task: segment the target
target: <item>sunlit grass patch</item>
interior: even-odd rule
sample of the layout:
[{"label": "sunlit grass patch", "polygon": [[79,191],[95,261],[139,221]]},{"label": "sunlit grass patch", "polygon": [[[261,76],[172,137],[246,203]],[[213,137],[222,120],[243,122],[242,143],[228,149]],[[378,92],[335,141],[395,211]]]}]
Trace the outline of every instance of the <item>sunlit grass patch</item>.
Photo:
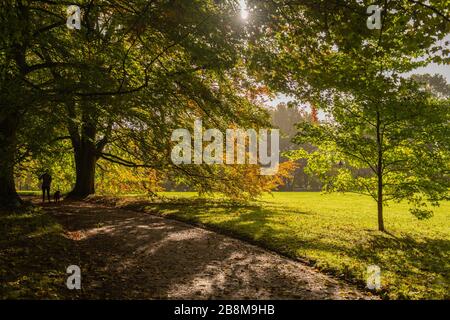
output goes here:
[{"label": "sunlit grass patch", "polygon": [[240,237],[291,257],[305,260],[321,270],[332,273],[336,276],[358,284],[362,287],[366,284],[366,271],[368,266],[374,264],[381,267],[382,288],[379,292],[384,298],[399,299],[421,299],[425,298],[450,299],[450,203],[446,202],[436,209],[434,216],[428,220],[420,221],[410,214],[406,204],[392,204],[385,209],[385,224],[389,234],[377,231],[376,203],[370,198],[354,194],[288,193],[278,193],[264,195],[260,200],[249,204],[232,203],[217,196],[200,199],[196,198],[194,193],[163,193],[165,198],[170,199],[163,202],[142,200],[139,206],[133,208],[133,201],[128,201],[125,206],[132,209],[142,210],[185,221],[198,223],[218,231]]}]

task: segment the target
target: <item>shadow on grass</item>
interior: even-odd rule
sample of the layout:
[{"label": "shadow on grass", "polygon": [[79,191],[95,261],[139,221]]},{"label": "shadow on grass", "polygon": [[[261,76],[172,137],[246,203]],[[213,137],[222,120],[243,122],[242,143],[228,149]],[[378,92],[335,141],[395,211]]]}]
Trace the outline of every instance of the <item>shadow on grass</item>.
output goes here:
[{"label": "shadow on grass", "polygon": [[[361,230],[361,241],[349,244],[342,242],[346,239],[332,239],[328,237],[312,236],[307,238],[300,236],[295,228],[279,220],[274,221],[274,212],[267,206],[252,205],[223,201],[211,201],[207,199],[183,199],[174,203],[166,202],[151,202],[143,200],[139,201],[115,203],[126,209],[141,211],[191,223],[228,235],[233,236],[320,268],[324,271],[357,284],[361,288],[365,287],[366,269],[368,265],[375,264],[380,266],[385,279],[384,289],[379,293],[386,298],[411,299],[429,298],[448,299],[450,290],[449,286],[450,272],[449,263],[450,241],[445,239],[434,239],[422,236],[417,240],[406,234],[386,234]],[[298,252],[319,252],[322,258],[315,258]],[[220,212],[219,216],[214,218],[214,211]],[[334,256],[330,264],[326,257]],[[304,215],[309,213],[297,211],[296,214]],[[220,219],[220,215],[226,216],[226,219]]]},{"label": "shadow on grass", "polygon": [[[73,258],[74,247],[72,243],[62,235],[61,228],[54,220],[38,208],[28,207],[15,212],[0,212],[0,299],[53,299],[68,298],[68,291],[65,285],[67,266],[78,263]],[[70,297],[75,296],[71,293]]]},{"label": "shadow on grass", "polygon": [[383,275],[383,271],[395,274],[397,276],[389,278],[389,285],[394,292],[397,299],[412,299],[431,298],[450,299],[450,241],[443,239],[434,239],[426,237],[416,239],[408,235],[396,235],[395,237],[383,234],[376,234],[371,237],[366,246],[357,246],[357,251],[362,259],[366,260],[372,264],[379,265]]}]

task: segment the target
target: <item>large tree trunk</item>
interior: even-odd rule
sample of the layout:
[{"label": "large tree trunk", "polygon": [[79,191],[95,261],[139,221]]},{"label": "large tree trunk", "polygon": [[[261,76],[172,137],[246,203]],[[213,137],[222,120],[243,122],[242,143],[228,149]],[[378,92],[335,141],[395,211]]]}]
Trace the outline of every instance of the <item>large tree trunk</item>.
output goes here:
[{"label": "large tree trunk", "polygon": [[98,160],[95,139],[96,130],[95,127],[84,124],[82,130],[80,139],[72,138],[72,142],[74,151],[76,170],[76,181],[74,189],[68,195],[69,198],[84,198],[87,196],[95,193],[95,171],[97,160]]},{"label": "large tree trunk", "polygon": [[84,198],[95,193],[95,174],[96,164],[98,159],[96,142],[96,132],[97,134],[96,122],[89,112],[88,107],[84,106],[86,109],[82,110],[81,127],[80,129],[74,120],[76,118],[75,111],[75,105],[73,102],[67,104],[68,115],[69,115],[68,129],[71,139],[74,152],[76,171],[76,182],[74,187],[67,197],[72,198]]},{"label": "large tree trunk", "polygon": [[14,207],[19,206],[22,202],[15,189],[14,176],[14,172],[16,141],[16,137],[18,125],[18,118],[13,115],[8,115],[5,117],[0,117],[0,207]]},{"label": "large tree trunk", "polygon": [[75,104],[73,101],[66,104],[68,115],[68,129],[71,139],[74,152],[76,168],[76,183],[74,188],[68,195],[69,198],[84,198],[95,193],[95,179],[96,165],[101,153],[108,142],[108,139],[112,129],[112,121],[109,125],[101,140],[96,141],[99,126],[98,119],[95,113],[91,111],[92,107],[88,101],[82,101],[80,105],[81,113],[81,127],[75,120],[77,117],[75,108]]},{"label": "large tree trunk", "polygon": [[79,148],[74,148],[75,154],[76,176],[76,181],[75,186],[68,196],[74,198],[83,198],[87,196],[95,193],[95,170],[97,159],[95,151],[89,143],[83,144]]}]

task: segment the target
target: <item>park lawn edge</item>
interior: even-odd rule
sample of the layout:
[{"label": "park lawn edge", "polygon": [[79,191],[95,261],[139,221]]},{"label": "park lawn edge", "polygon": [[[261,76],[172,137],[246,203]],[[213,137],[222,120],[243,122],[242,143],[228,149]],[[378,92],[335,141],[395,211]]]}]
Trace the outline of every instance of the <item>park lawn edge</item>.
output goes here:
[{"label": "park lawn edge", "polygon": [[383,289],[375,291],[367,289],[366,283],[362,281],[348,273],[342,273],[342,270],[330,267],[326,265],[319,266],[317,260],[306,256],[302,256],[291,254],[290,252],[263,240],[259,240],[251,237],[238,229],[223,228],[211,223],[205,223],[196,218],[192,219],[182,214],[161,214],[160,210],[153,208],[149,208],[150,205],[157,206],[152,200],[143,200],[138,197],[134,200],[131,200],[125,196],[108,196],[97,195],[93,196],[89,196],[86,201],[96,204],[104,205],[110,207],[144,213],[171,220],[182,222],[187,224],[193,226],[243,241],[268,251],[272,253],[303,264],[316,270],[321,273],[329,276],[340,282],[344,282],[355,287],[366,294],[388,300],[387,291]]}]

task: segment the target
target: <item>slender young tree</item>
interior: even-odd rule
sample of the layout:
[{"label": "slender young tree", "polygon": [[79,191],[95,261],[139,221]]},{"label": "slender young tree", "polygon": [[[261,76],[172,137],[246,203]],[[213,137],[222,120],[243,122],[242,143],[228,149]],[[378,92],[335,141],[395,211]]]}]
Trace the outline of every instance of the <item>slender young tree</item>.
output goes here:
[{"label": "slender young tree", "polygon": [[308,159],[308,172],[318,174],[323,181],[327,191],[354,192],[370,195],[377,203],[378,225],[379,231],[385,231],[383,209],[389,201],[408,201],[411,206],[410,211],[420,219],[429,218],[433,213],[429,207],[449,198],[448,190],[450,186],[450,150],[449,146],[450,120],[450,104],[448,99],[437,99],[419,89],[414,81],[401,79],[398,83],[379,83],[378,92],[370,99],[345,96],[337,97],[326,109],[333,119],[316,124],[301,123],[295,141],[300,142],[310,141],[319,148],[313,152],[299,151],[295,156]]},{"label": "slender young tree", "polygon": [[[397,159],[389,152],[393,150],[406,157],[396,143],[409,143],[422,147],[427,139],[434,137],[436,142],[428,140],[428,144],[438,143],[436,164],[430,167],[430,175],[442,160],[445,165],[445,149],[442,145],[444,123],[421,111],[435,111],[446,120],[444,103],[432,103],[430,99],[419,99],[422,94],[417,88],[400,79],[402,74],[433,61],[439,63],[449,63],[448,52],[444,39],[450,30],[448,6],[439,0],[426,2],[402,0],[398,1],[380,1],[376,3],[382,11],[377,28],[369,28],[367,7],[375,3],[363,1],[271,1],[252,5],[260,23],[253,30],[250,70],[271,88],[297,97],[301,101],[310,102],[319,109],[327,110],[334,119],[329,126],[324,126],[323,131],[301,131],[312,140],[307,141],[300,137],[298,141],[319,143],[322,153],[314,153],[324,161],[345,149],[337,147],[347,146],[347,152],[365,153],[361,160],[373,171],[375,184],[371,183],[369,192],[377,198],[380,230],[384,230],[382,214],[384,198],[383,190],[388,189],[390,174],[399,177],[388,157],[397,165],[404,162],[411,164],[417,159],[423,160],[424,154],[417,150],[410,152],[417,158]],[[392,197],[401,198],[402,193],[411,200],[424,194],[429,194],[428,200],[440,199],[445,195],[446,179],[438,169],[436,184],[420,182],[422,187],[399,183],[394,179],[397,188]],[[419,136],[416,132],[422,132],[417,123],[437,130],[440,134]],[[417,178],[424,167],[420,165],[413,176]],[[323,141],[314,139],[315,135],[322,135]],[[337,163],[345,163],[344,159],[335,159]],[[352,165],[356,168],[362,168],[360,163]],[[401,132],[395,133],[395,124]],[[413,109],[406,112],[405,106]],[[409,105],[404,101],[411,98]],[[331,137],[337,134],[336,141]]]}]

